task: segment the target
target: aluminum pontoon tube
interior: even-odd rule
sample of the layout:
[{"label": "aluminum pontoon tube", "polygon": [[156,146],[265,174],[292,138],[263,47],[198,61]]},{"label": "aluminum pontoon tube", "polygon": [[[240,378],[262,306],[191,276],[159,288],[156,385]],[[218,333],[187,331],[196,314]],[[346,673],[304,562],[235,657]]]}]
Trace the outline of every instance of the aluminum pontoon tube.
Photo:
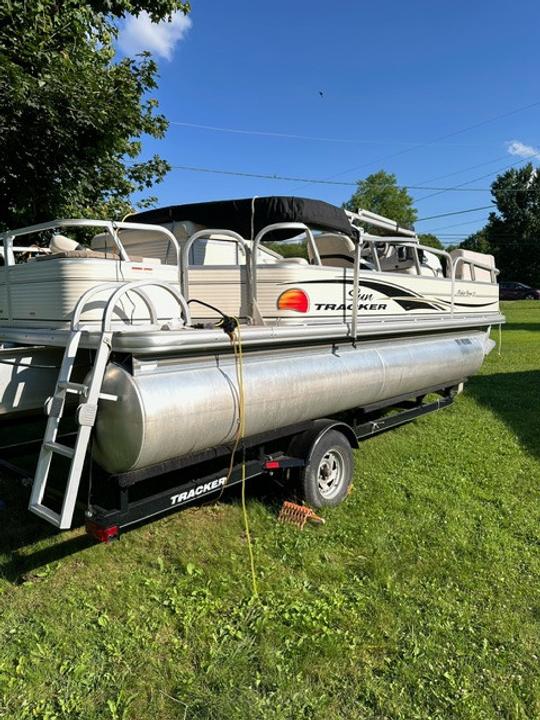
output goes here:
[{"label": "aluminum pontoon tube", "polygon": [[[476,373],[493,344],[485,332],[472,331],[422,339],[398,339],[365,343],[355,348],[349,345],[253,353],[244,356],[244,377],[246,416],[246,435],[253,435],[295,423],[326,416],[429,387],[450,385]],[[142,363],[136,376],[111,363],[106,373],[102,391],[119,396],[116,402],[102,401],[98,412],[94,450],[95,459],[108,473],[125,472],[229,442],[234,438],[238,420],[238,392],[234,360],[230,354]]]},{"label": "aluminum pontoon tube", "polygon": [[55,348],[37,347],[21,347],[5,348],[0,345],[0,416],[10,415],[19,412],[41,410],[45,402],[53,392],[62,356],[61,350]]}]

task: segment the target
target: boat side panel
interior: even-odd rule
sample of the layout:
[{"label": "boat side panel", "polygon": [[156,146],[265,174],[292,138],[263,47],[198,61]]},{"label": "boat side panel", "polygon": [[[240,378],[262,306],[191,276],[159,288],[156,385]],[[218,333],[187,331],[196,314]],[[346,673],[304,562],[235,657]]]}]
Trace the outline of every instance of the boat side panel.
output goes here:
[{"label": "boat side panel", "polygon": [[[0,321],[4,318],[12,327],[58,327],[67,325],[77,301],[86,290],[101,283],[120,282],[142,279],[156,279],[177,284],[177,269],[173,266],[83,258],[31,262],[1,269],[4,278],[9,274],[9,293],[12,310],[12,321],[8,321],[8,300],[5,283],[0,274]],[[258,276],[258,303],[263,316],[271,322],[288,324],[306,321],[342,322],[350,317],[352,305],[352,271],[344,269],[314,266],[278,264],[260,266]],[[451,280],[396,273],[363,272],[360,280],[359,318],[383,317],[404,315],[447,314],[451,308]],[[234,316],[244,317],[248,314],[246,291],[246,267],[208,266],[190,268],[190,296],[219,307],[221,311]],[[455,281],[455,310],[460,313],[493,312],[498,311],[498,285],[468,281]],[[140,299],[132,293],[123,299],[116,316],[125,322],[144,322],[148,317],[146,308]],[[277,301],[283,291],[296,287],[306,293],[310,305],[307,313],[277,309]],[[156,302],[159,317],[164,320],[176,315],[177,307],[168,294],[158,289],[149,288],[148,293]],[[111,290],[96,298],[82,317],[83,323],[100,321],[104,306]],[[193,316],[196,321],[218,319],[218,314],[193,304]]]},{"label": "boat side panel", "polygon": [[[67,325],[77,302],[86,290],[103,283],[121,282],[153,278],[173,282],[177,279],[176,267],[123,262],[114,260],[86,259],[61,259],[26,263],[6,268],[9,275],[9,288],[12,310],[12,327],[57,327]],[[128,297],[122,298],[115,316],[127,322],[141,322],[147,320],[148,312],[142,300],[133,293]],[[167,292],[150,287],[147,294],[155,300],[161,319],[169,319],[177,314],[177,305]],[[82,316],[83,323],[101,320],[106,303],[113,291],[109,290],[96,297]]]}]

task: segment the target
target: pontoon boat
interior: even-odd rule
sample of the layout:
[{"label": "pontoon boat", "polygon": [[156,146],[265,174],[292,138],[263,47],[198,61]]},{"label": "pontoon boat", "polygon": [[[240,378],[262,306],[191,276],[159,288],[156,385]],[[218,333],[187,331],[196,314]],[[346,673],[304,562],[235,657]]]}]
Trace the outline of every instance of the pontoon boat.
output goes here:
[{"label": "pontoon boat", "polygon": [[[124,222],[88,220],[57,220],[4,233],[0,238],[0,414],[7,417],[45,408],[48,418],[29,509],[61,528],[70,526],[91,433],[94,460],[104,473],[129,482],[191,464],[234,443],[243,408],[243,438],[279,437],[280,428],[294,428],[355,410],[366,412],[435,391],[453,391],[478,370],[492,346],[490,327],[505,321],[499,311],[497,275],[493,256],[461,250],[448,252],[421,245],[414,232],[369,211],[348,212],[324,202],[293,197],[256,198],[173,206],[136,214]],[[62,455],[69,459],[67,486],[58,512],[44,503],[44,495],[53,456]],[[76,445],[58,443],[60,423],[70,396],[78,398]],[[272,248],[289,241],[306,243],[308,257],[283,257]],[[243,383],[239,388],[238,351],[241,355]]]}]

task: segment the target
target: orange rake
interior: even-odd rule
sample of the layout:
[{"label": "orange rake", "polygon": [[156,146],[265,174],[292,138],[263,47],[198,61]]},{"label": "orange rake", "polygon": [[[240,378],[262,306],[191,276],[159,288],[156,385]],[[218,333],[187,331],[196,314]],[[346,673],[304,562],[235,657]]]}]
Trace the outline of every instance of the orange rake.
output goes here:
[{"label": "orange rake", "polygon": [[325,520],[314,513],[314,512],[311,508],[296,504],[285,500],[278,516],[278,522],[294,525],[300,529],[303,529],[308,521],[311,521],[317,524],[324,524]]}]

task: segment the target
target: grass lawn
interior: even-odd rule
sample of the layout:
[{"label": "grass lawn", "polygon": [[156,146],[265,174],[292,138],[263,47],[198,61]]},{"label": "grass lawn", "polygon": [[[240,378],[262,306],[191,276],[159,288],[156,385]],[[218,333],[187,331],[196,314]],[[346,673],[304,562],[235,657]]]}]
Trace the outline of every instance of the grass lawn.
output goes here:
[{"label": "grass lawn", "polygon": [[453,407],[366,442],[357,453],[354,493],[339,509],[326,512],[327,525],[301,531],[276,524],[276,505],[253,498],[249,505],[261,599],[251,600],[249,566],[240,506],[237,500],[182,513],[130,532],[112,546],[90,545],[80,529],[57,536],[24,512],[25,495],[9,491],[14,482],[0,478],[0,495],[8,504],[0,515],[0,717],[18,719],[207,719],[428,720],[536,719],[540,711],[540,301],[505,304],[509,324],[503,330],[502,358],[493,351],[479,376],[471,380]]}]

